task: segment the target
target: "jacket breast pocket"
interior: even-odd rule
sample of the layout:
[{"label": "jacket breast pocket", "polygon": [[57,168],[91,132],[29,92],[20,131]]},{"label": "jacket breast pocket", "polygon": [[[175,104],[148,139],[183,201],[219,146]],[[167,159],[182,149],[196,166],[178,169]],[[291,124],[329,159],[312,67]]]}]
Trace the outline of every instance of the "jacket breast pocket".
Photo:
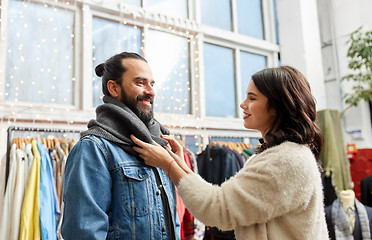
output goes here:
[{"label": "jacket breast pocket", "polygon": [[150,175],[150,169],[145,168],[141,166],[124,166],[121,168],[123,175],[123,189],[124,187],[123,196],[124,200],[126,209],[131,216],[144,216],[149,214],[150,210],[150,192],[149,192],[151,188],[150,183],[151,178]]}]

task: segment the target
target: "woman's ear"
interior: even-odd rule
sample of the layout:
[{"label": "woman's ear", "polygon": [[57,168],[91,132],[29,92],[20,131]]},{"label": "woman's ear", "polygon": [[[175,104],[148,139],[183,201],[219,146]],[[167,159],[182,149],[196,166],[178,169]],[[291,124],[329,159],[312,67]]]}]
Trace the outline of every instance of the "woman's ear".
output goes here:
[{"label": "woman's ear", "polygon": [[112,80],[109,80],[107,83],[107,88],[111,96],[118,99],[122,96],[120,96],[121,94],[121,86],[116,82]]}]

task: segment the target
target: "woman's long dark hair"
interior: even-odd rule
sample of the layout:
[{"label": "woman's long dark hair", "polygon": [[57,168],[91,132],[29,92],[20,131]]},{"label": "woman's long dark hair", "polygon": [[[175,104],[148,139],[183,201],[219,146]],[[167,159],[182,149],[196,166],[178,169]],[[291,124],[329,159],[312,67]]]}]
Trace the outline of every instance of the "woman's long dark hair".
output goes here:
[{"label": "woman's long dark hair", "polygon": [[266,143],[260,152],[270,147],[281,144],[282,142],[289,141],[308,145],[318,161],[323,144],[323,137],[320,129],[316,124],[316,106],[315,101],[311,92],[310,86],[304,75],[294,68],[289,66],[282,66],[277,68],[268,68],[258,72],[252,76],[252,80],[259,91],[268,98],[269,107],[273,108],[276,113],[276,117],[271,127],[267,132],[265,136]]}]

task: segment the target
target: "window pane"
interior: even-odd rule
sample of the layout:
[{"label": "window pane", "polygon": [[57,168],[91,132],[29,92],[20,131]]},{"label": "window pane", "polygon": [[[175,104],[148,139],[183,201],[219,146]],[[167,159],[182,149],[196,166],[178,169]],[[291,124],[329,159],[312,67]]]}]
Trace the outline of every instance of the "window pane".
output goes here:
[{"label": "window pane", "polygon": [[74,57],[73,53],[74,47],[74,16],[73,12],[61,9],[49,7],[28,2],[14,1],[9,1],[9,12],[6,68],[6,100],[31,102],[38,103],[72,104],[73,100],[73,84],[74,78],[73,73]]},{"label": "window pane", "polygon": [[173,16],[186,19],[188,16],[188,10],[187,12],[188,7],[187,0],[147,0],[147,2],[148,8],[156,12],[157,12]]},{"label": "window pane", "polygon": [[206,43],[204,43],[204,69],[205,85],[206,107],[206,116],[227,117],[236,117],[235,83],[234,80],[234,57],[233,50],[228,48],[218,46]]},{"label": "window pane", "polygon": [[229,0],[202,0],[201,2],[200,0],[201,8],[201,20],[202,24],[204,24],[220,28],[227,30],[232,30],[231,11],[231,1]]},{"label": "window pane", "polygon": [[109,58],[116,54],[120,53],[124,51],[132,52],[141,53],[141,30],[136,27],[120,24],[119,23],[101,19],[99,18],[93,18],[93,72],[92,70],[93,78],[92,76],[93,83],[93,106],[95,107],[98,105],[103,103],[102,100],[103,93],[102,92],[102,83],[101,78],[96,76],[94,70],[96,66],[104,62]]},{"label": "window pane", "polygon": [[149,30],[146,36],[146,57],[152,70],[155,81],[155,87],[156,95],[154,103],[154,111],[157,112],[169,113],[188,114],[190,113],[190,94],[189,59],[189,45],[186,38],[170,34],[152,30]]},{"label": "window pane", "polygon": [[259,139],[260,138],[249,138],[249,141],[253,148],[253,149],[257,149],[258,144],[260,144]]},{"label": "window pane", "polygon": [[261,0],[237,0],[237,10],[238,28],[240,33],[253,37],[261,39],[264,39],[263,26],[262,11]]},{"label": "window pane", "polygon": [[241,51],[240,54],[240,58],[241,80],[241,102],[242,102],[246,99],[247,95],[246,91],[252,75],[258,71],[263,70],[266,66],[266,57],[264,56],[254,54],[247,52]]},{"label": "window pane", "polygon": [[186,148],[195,154],[196,154],[201,151],[202,138],[199,136],[194,136],[186,135],[184,140],[184,144]]},{"label": "window pane", "polygon": [[275,27],[276,43],[279,44],[280,44],[279,35],[279,28],[278,21],[277,8],[277,4],[276,0],[273,0],[274,12],[275,23]]},{"label": "window pane", "polygon": [[141,0],[120,0],[122,3],[132,5],[139,7],[141,7]]}]

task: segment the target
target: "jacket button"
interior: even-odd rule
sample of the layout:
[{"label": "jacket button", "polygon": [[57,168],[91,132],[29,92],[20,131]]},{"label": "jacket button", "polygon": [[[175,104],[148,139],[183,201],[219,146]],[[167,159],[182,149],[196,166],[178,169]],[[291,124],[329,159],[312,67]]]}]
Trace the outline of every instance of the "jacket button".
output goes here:
[{"label": "jacket button", "polygon": [[162,230],[165,231],[166,231],[166,226],[163,226]]},{"label": "jacket button", "polygon": [[160,195],[160,190],[156,191],[156,194],[159,195]]}]

